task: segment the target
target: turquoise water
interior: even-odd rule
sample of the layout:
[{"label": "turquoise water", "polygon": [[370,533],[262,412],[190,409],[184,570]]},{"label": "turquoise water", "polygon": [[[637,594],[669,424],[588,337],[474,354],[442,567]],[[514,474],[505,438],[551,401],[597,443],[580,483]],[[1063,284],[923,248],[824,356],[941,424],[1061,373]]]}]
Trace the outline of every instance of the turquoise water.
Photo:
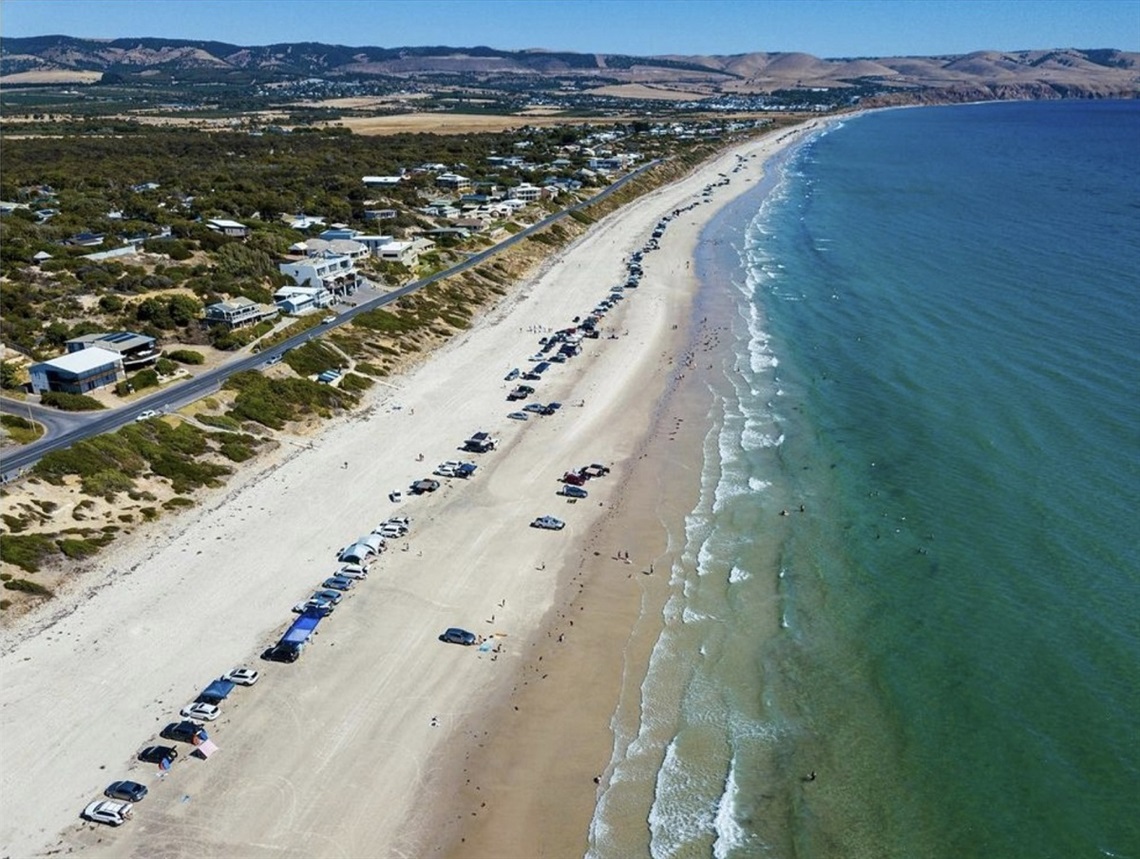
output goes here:
[{"label": "turquoise water", "polygon": [[846,121],[772,167],[773,192],[748,194],[709,225],[698,267],[710,284],[702,302],[731,320],[733,353],[708,374],[716,402],[709,416],[702,495],[680,541],[663,631],[637,700],[622,703],[610,779],[594,820],[591,856],[1140,857],[1140,275],[1140,101],[994,104],[884,112]]}]

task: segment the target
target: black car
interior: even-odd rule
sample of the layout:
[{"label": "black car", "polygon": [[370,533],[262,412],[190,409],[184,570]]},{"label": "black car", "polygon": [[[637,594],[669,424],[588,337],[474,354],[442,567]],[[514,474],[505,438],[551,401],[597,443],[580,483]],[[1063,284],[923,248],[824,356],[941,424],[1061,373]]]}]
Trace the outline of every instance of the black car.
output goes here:
[{"label": "black car", "polygon": [[150,763],[160,763],[165,760],[172,761],[178,757],[178,751],[175,747],[161,746],[150,746],[138,754],[138,760]]},{"label": "black car", "polygon": [[448,643],[453,643],[467,646],[477,644],[477,638],[474,633],[460,628],[449,628],[439,636],[439,640]]},{"label": "black car", "polygon": [[148,792],[148,788],[142,784],[132,781],[117,781],[108,786],[104,792],[104,795],[112,799],[123,800],[130,802],[138,802],[145,798]]},{"label": "black car", "polygon": [[192,742],[195,737],[202,728],[202,725],[193,721],[185,720],[180,722],[168,724],[161,732],[161,736],[166,739],[184,742]]},{"label": "black car", "polygon": [[282,643],[278,643],[264,652],[261,658],[268,661],[273,661],[291,663],[297,660],[301,651],[301,647],[294,644]]}]

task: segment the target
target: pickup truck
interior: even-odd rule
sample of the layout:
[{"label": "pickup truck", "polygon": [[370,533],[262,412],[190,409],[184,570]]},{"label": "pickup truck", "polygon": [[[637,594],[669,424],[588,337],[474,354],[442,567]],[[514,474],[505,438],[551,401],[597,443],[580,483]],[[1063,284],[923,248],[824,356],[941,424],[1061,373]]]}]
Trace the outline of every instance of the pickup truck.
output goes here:
[{"label": "pickup truck", "polygon": [[515,388],[506,396],[509,401],[524,399],[534,393],[534,388],[526,385],[520,385]]}]

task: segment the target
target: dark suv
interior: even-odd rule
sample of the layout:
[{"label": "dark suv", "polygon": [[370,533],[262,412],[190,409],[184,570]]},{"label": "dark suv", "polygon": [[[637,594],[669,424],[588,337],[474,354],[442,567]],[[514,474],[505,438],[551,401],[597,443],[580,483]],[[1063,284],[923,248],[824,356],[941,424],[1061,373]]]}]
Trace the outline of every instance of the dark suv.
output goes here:
[{"label": "dark suv", "polygon": [[459,628],[449,628],[439,636],[439,640],[448,643],[453,643],[467,646],[474,645],[477,641],[477,637],[472,632]]},{"label": "dark suv", "polygon": [[203,726],[193,721],[185,720],[180,722],[168,724],[161,733],[161,736],[166,739],[184,742],[192,742]]},{"label": "dark suv", "polygon": [[287,643],[278,643],[263,653],[262,658],[268,661],[272,661],[292,663],[297,660],[301,652],[301,646]]}]

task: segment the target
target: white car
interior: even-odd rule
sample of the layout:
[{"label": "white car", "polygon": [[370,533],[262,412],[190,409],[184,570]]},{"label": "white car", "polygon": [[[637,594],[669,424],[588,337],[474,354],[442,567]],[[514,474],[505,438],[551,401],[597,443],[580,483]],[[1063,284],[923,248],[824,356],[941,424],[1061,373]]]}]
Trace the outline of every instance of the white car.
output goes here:
[{"label": "white car", "polygon": [[85,809],[82,816],[88,820],[113,826],[122,825],[131,816],[132,803],[124,801],[106,800],[91,802]]},{"label": "white car", "polygon": [[202,702],[195,702],[186,706],[180,711],[180,715],[189,719],[198,719],[206,721],[212,721],[216,719],[220,716],[220,709],[217,705],[209,704]]},{"label": "white car", "polygon": [[330,315],[323,318],[322,323],[325,324],[331,324],[335,322],[337,318],[336,315]]},{"label": "white car", "polygon": [[358,565],[347,565],[338,570],[336,575],[341,577],[359,580],[367,579],[368,571],[364,568]]},{"label": "white car", "polygon": [[236,667],[222,677],[222,679],[244,686],[251,686],[255,684],[259,678],[259,671],[246,667]]},{"label": "white car", "polygon": [[565,527],[565,523],[553,516],[546,515],[537,518],[531,523],[531,527],[549,530],[560,530]]},{"label": "white car", "polygon": [[138,414],[135,419],[137,423],[161,416],[161,412],[154,410],[146,410]]}]

